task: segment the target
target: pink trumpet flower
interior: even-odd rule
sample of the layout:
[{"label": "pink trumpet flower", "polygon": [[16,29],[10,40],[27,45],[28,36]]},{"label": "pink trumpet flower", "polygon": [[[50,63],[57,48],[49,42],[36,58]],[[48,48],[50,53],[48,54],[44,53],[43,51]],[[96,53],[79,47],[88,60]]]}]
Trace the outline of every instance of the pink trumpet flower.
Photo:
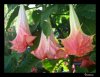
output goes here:
[{"label": "pink trumpet flower", "polygon": [[42,31],[40,41],[38,48],[31,52],[33,55],[40,59],[46,59],[44,58],[53,59],[65,58],[69,57],[68,56],[65,52],[60,46],[57,42],[54,37],[54,35],[52,32],[51,34],[47,39],[43,32]]},{"label": "pink trumpet flower", "polygon": [[28,45],[32,45],[32,43],[35,38],[35,36],[33,37],[30,32],[27,20],[24,7],[25,6],[21,5],[20,6],[18,17],[18,25],[16,27],[16,31],[17,35],[15,39],[13,41],[9,41],[14,45],[10,48],[12,49],[19,52],[20,53],[24,52],[26,49]]},{"label": "pink trumpet flower", "polygon": [[84,34],[82,30],[77,16],[72,5],[68,5],[70,6],[70,33],[68,37],[64,39],[61,40],[63,45],[64,45],[65,51],[66,49],[67,54],[72,55],[78,56],[78,57],[86,55],[88,53],[93,50],[94,46],[93,44],[92,46],[93,38],[94,35],[88,36],[90,35],[86,35],[85,32]]}]

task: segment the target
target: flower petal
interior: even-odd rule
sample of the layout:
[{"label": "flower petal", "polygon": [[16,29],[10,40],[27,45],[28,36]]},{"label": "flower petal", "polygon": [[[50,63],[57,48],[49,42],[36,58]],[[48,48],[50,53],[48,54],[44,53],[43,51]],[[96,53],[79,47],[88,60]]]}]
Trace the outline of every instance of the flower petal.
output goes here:
[{"label": "flower petal", "polygon": [[16,38],[12,41],[9,41],[14,45],[10,48],[20,53],[24,52],[26,49],[28,45],[32,45],[32,41],[33,42],[35,38],[36,37],[31,35],[27,21],[24,7],[25,6],[21,5],[20,6],[18,17],[18,24],[16,30],[17,34]]},{"label": "flower petal", "polygon": [[57,43],[54,37],[53,33],[51,33],[51,34],[47,39],[43,32],[42,31],[41,36],[40,43],[37,49],[31,52],[33,55],[40,59],[46,59],[44,58],[55,59],[63,58],[67,57],[65,52],[64,51],[64,50],[59,49],[61,48]]},{"label": "flower petal", "polygon": [[72,5],[70,5],[70,33],[68,37],[64,39],[61,40],[63,45],[64,45],[64,47],[66,51],[69,55],[82,56],[86,55],[88,53],[93,50],[94,46],[93,44],[92,46],[93,38],[94,35],[91,36],[87,35],[84,33],[83,32],[80,25],[78,18],[74,10]]}]

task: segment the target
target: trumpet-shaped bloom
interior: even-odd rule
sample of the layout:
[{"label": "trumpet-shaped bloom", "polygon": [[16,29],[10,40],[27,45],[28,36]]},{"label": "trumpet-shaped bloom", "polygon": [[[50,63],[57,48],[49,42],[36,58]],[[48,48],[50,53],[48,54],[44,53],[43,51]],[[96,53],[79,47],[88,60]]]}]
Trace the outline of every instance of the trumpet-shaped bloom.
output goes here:
[{"label": "trumpet-shaped bloom", "polygon": [[64,47],[66,51],[69,55],[82,56],[86,55],[87,53],[93,50],[94,46],[93,44],[92,46],[93,39],[93,35],[90,36],[85,34],[85,32],[84,34],[82,30],[77,16],[72,5],[70,5],[70,33],[68,37],[64,39],[61,40],[63,45],[64,45]]},{"label": "trumpet-shaped bloom", "polygon": [[35,38],[35,36],[33,37],[30,32],[27,20],[24,7],[25,6],[21,5],[20,6],[18,17],[18,23],[17,21],[18,25],[16,27],[16,31],[17,35],[15,39],[13,41],[9,41],[14,45],[10,48],[17,51],[20,53],[24,52],[26,49],[28,45],[32,45],[32,43]]},{"label": "trumpet-shaped bloom", "polygon": [[31,52],[33,55],[40,59],[45,59],[46,58],[53,59],[66,58],[67,56],[67,54],[65,52],[60,46],[57,42],[54,37],[54,35],[52,32],[51,34],[47,39],[43,32],[41,32],[41,36],[40,41],[38,48]]}]

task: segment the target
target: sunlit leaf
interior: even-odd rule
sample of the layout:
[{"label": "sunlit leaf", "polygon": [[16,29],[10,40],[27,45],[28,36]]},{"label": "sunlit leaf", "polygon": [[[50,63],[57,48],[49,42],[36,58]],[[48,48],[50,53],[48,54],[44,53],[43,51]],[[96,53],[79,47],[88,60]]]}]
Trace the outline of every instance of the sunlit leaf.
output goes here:
[{"label": "sunlit leaf", "polygon": [[6,30],[9,28],[12,22],[16,17],[18,15],[19,7],[18,5],[14,10],[12,14],[10,15],[7,25]]},{"label": "sunlit leaf", "polygon": [[52,72],[52,71],[54,68],[56,64],[59,60],[51,60],[45,59],[47,60],[42,61],[43,67],[50,72]]},{"label": "sunlit leaf", "polygon": [[14,9],[17,5],[18,4],[7,4],[8,9],[8,13],[9,12]]}]

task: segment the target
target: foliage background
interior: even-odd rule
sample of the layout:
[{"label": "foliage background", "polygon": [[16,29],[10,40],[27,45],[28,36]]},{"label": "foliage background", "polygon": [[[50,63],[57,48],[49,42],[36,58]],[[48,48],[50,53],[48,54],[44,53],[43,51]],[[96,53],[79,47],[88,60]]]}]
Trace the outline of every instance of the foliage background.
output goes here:
[{"label": "foliage background", "polygon": [[[15,52],[10,49],[11,45],[9,42],[9,41],[14,39],[16,35],[15,29],[16,23],[16,19],[18,14],[19,8],[19,4],[5,4],[4,7],[4,19],[5,17],[4,23],[5,43],[4,60],[4,72],[12,72],[19,73],[19,72],[23,73],[27,73],[32,72],[32,67],[34,67],[36,68],[38,72],[47,72],[51,73],[56,72],[69,72],[68,65],[64,63],[68,62],[68,59],[49,60],[47,59],[43,61],[38,59],[31,54],[30,55],[31,50],[32,50],[38,47],[40,36],[41,30],[43,30],[44,34],[47,36],[49,36],[51,31],[51,29],[53,29],[55,36],[59,41],[60,43],[60,40],[58,39],[64,38],[68,36],[70,31],[68,30],[70,29],[69,24],[69,9],[68,4],[25,4],[25,8],[28,20],[29,25],[32,35],[34,35],[38,36],[36,40],[34,45],[30,48],[26,48],[28,49],[24,52],[26,53],[20,54]],[[77,14],[79,18],[80,22],[82,25],[82,29],[84,32],[85,33],[89,35],[96,34],[96,5],[94,4],[74,4],[74,7]],[[91,73],[95,73],[96,71],[95,66],[87,69],[88,68],[81,68],[78,66],[77,65],[76,72],[81,73],[89,72]],[[91,59],[92,60],[96,62],[96,46],[94,49],[89,55]],[[95,35],[93,43],[96,44],[96,35]],[[44,20],[48,20],[48,22],[44,22]]]}]

